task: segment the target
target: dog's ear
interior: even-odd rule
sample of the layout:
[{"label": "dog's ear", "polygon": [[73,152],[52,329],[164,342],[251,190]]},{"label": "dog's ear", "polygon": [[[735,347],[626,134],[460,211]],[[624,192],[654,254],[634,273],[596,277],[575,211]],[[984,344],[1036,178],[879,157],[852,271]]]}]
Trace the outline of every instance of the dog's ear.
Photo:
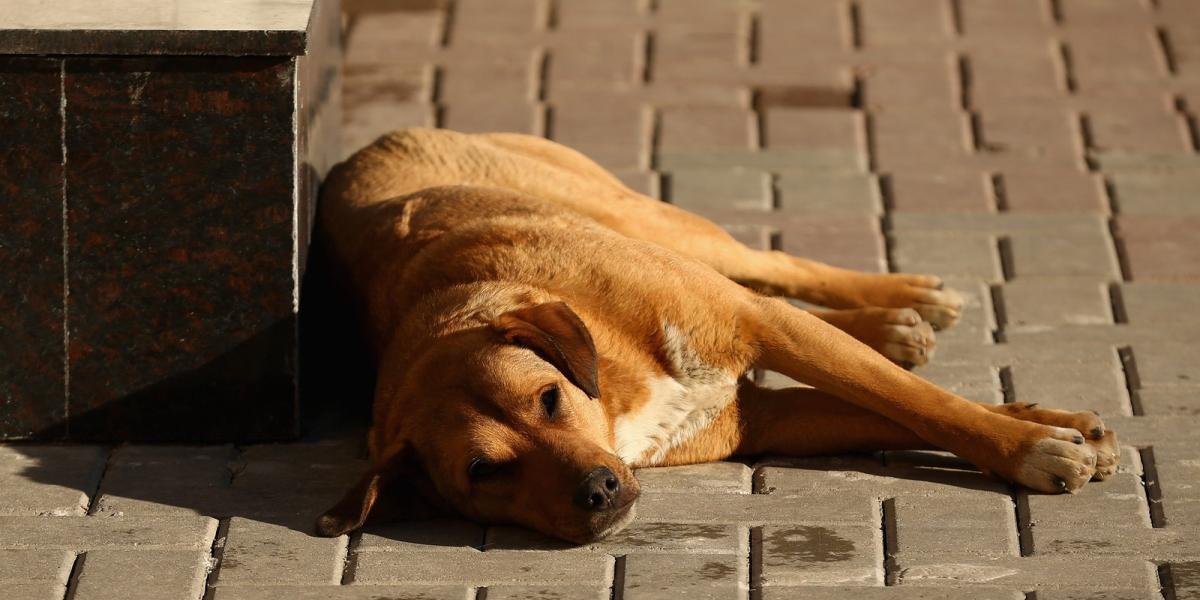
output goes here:
[{"label": "dog's ear", "polygon": [[411,454],[401,450],[386,462],[384,466],[369,469],[359,481],[347,491],[341,500],[317,519],[315,528],[317,535],[325,537],[336,537],[358,529],[369,523],[377,523],[406,518],[426,518],[445,514],[428,501],[426,494],[432,493],[432,484],[414,463]]},{"label": "dog's ear", "polygon": [[578,315],[565,302],[558,301],[544,303],[504,313],[496,319],[495,326],[509,342],[518,344],[532,349],[556,367],[573,383],[594,399],[601,397],[598,382],[598,356],[590,333]]}]

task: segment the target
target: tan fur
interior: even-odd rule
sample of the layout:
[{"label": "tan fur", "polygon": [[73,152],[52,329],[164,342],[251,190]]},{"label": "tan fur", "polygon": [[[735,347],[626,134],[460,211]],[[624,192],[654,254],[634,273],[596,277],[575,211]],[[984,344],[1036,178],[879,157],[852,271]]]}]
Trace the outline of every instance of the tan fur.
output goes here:
[{"label": "tan fur", "polygon": [[[701,217],[634,193],[590,160],[549,140],[510,134],[472,135],[418,128],[387,135],[334,169],[324,188],[319,226],[359,301],[379,372],[370,444],[375,480],[403,458],[454,510],[483,521],[520,523],[577,542],[610,532],[628,520],[638,487],[628,467],[708,461],[745,453],[805,454],[889,448],[935,447],[949,450],[1002,477],[1043,491],[1075,490],[1094,474],[1098,452],[1110,464],[1113,444],[1101,426],[1087,420],[1087,445],[1071,426],[1081,417],[998,410],[968,402],[894,365],[927,360],[933,341],[932,327],[948,327],[957,319],[962,299],[933,276],[860,274],[774,252],[750,250]],[[563,301],[590,335],[558,335],[538,352],[505,341],[506,315],[530,314],[533,329],[566,317],[536,314]],[[569,502],[582,477],[598,466],[611,469],[622,485],[605,514],[582,513]],[[548,364],[545,351],[561,348],[578,362],[594,351],[600,398],[588,398],[567,369]],[[774,370],[821,389],[764,390],[738,377],[755,367]],[[332,510],[321,530],[332,535],[361,524],[378,494],[371,490],[360,511],[343,508],[340,522]],[[499,474],[471,480],[466,465],[478,456],[507,465]],[[839,309],[816,316],[759,293],[793,297]],[[548,386],[561,388],[561,414],[549,418],[539,399]],[[619,460],[617,444],[636,454]]]}]

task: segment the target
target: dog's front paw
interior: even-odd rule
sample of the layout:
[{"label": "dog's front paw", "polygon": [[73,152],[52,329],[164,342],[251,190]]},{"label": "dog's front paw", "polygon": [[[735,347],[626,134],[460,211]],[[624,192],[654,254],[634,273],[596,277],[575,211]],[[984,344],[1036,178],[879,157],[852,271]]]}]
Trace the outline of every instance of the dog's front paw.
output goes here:
[{"label": "dog's front paw", "polygon": [[1038,425],[1038,430],[1017,454],[1010,476],[1014,481],[1034,490],[1047,493],[1076,492],[1096,475],[1097,453],[1095,446],[1087,443],[1083,434],[1075,429]]},{"label": "dog's front paw", "polygon": [[932,358],[936,345],[936,337],[930,324],[924,321],[918,312],[912,309],[866,308],[854,310],[854,321],[845,327],[849,333],[892,361],[906,367],[924,365]]},{"label": "dog's front paw", "polygon": [[878,279],[866,303],[873,305],[896,308],[911,308],[920,314],[921,318],[936,330],[944,330],[954,325],[962,315],[963,299],[960,293],[952,289],[947,289],[940,278],[932,275],[897,274],[873,275]]}]

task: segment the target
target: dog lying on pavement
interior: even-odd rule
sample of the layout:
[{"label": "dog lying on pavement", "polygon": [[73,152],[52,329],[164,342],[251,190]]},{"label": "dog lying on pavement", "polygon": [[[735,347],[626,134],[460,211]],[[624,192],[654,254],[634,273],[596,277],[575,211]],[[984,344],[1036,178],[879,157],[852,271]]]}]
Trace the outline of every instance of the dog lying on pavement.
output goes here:
[{"label": "dog lying on pavement", "polygon": [[[961,399],[897,365],[925,363],[934,349],[934,330],[955,324],[962,298],[931,275],[856,273],[776,252],[753,251],[701,217],[633,192],[592,161],[566,147],[535,137],[512,134],[467,135],[443,130],[413,129],[388,134],[335,168],[324,186],[319,228],[362,313],[378,372],[369,444],[371,467],[362,480],[316,522],[319,535],[338,536],[376,520],[451,511],[485,523],[515,523],[579,544],[604,537],[632,521],[639,488],[632,467],[688,464],[763,453],[795,456],[870,450],[934,448],[948,450],[996,476],[1042,492],[1070,492],[1116,471],[1117,440],[1096,414],[1045,409],[1026,404],[984,405]],[[763,389],[743,376],[753,368],[776,371],[815,388]],[[806,312],[772,296],[801,299],[830,309]]]}]

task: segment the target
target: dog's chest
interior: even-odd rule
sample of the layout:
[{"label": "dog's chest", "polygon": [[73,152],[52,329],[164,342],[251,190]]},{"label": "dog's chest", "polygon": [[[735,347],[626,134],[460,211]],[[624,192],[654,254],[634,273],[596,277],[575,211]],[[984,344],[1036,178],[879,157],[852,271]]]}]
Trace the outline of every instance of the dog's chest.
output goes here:
[{"label": "dog's chest", "polygon": [[670,374],[655,374],[647,377],[648,401],[631,413],[622,415],[615,420],[615,451],[622,460],[631,465],[650,466],[661,463],[672,449],[683,444],[711,424],[713,420],[736,396],[736,377],[704,363],[690,348],[686,336],[675,327],[667,324],[664,328],[664,353],[668,358]]}]

